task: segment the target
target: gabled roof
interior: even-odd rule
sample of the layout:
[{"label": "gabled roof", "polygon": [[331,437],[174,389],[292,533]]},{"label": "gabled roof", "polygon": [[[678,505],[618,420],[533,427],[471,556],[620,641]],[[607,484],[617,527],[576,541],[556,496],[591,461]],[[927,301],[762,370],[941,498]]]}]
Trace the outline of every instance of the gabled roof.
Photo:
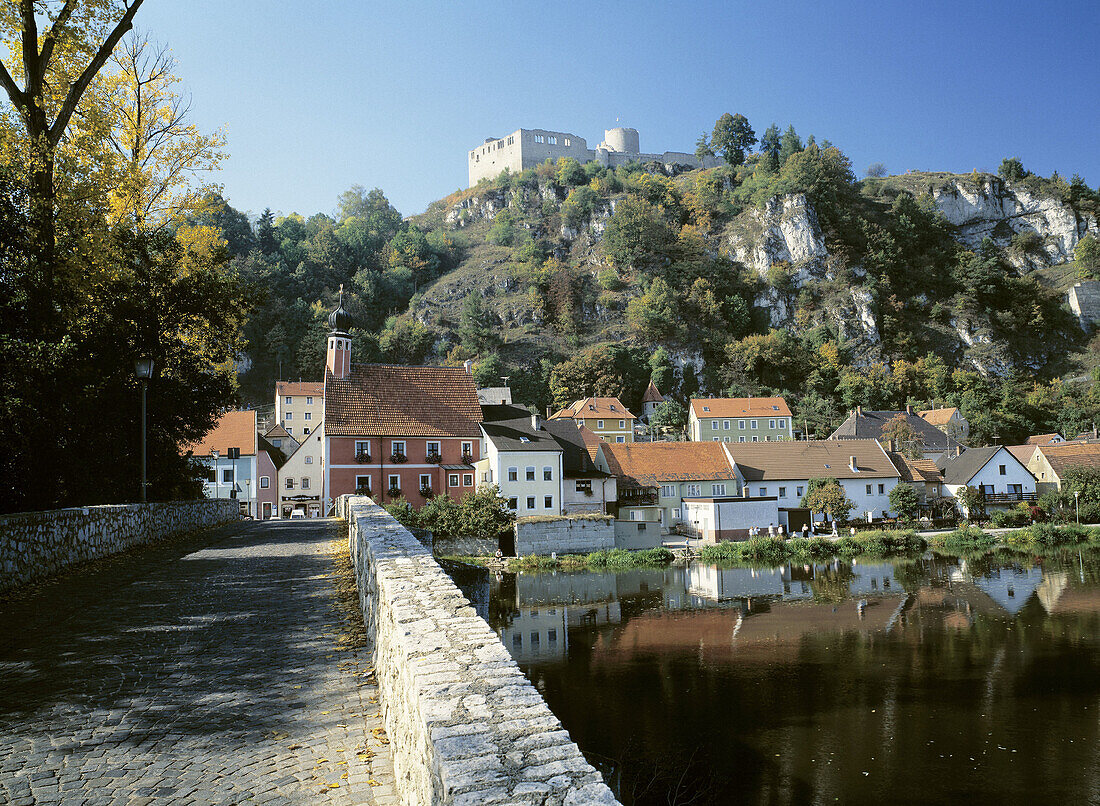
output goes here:
[{"label": "gabled roof", "polygon": [[330,374],[326,378],[324,409],[325,433],[331,436],[384,436],[437,437],[478,435],[482,414],[473,380],[463,367],[406,366],[375,364],[353,364],[349,375],[341,380]]},{"label": "gabled roof", "polygon": [[913,483],[930,482],[935,483],[943,481],[943,473],[932,460],[922,459],[911,459],[898,452],[887,451],[887,454],[898,471],[902,481]]},{"label": "gabled roof", "polygon": [[276,423],[262,436],[267,439],[296,439],[290,434],[289,434],[281,424]]},{"label": "gabled roof", "polygon": [[575,401],[568,407],[553,414],[549,419],[574,418],[605,418],[610,419],[621,418],[626,419],[635,417],[621,402],[617,397],[588,397],[582,400]]},{"label": "gabled roof", "polygon": [[256,413],[253,409],[246,411],[230,411],[222,414],[211,430],[197,443],[183,447],[184,452],[189,451],[196,457],[211,456],[216,449],[223,458],[230,447],[240,448],[241,456],[255,455],[258,436],[256,428]]},{"label": "gabled roof", "polygon": [[324,394],[324,382],[277,382],[276,387],[276,394],[279,396],[292,396],[301,395],[322,397]]},{"label": "gabled roof", "polygon": [[510,405],[512,402],[511,391],[510,387],[505,386],[501,387],[487,387],[478,389],[477,392],[479,400],[483,405],[492,404],[503,405]]},{"label": "gabled roof", "polygon": [[[566,420],[546,421],[542,427],[552,435],[561,447],[563,452],[562,456],[563,474],[564,478],[596,478],[608,476],[595,466],[593,457],[588,448],[583,432],[585,428],[578,428],[574,421]],[[598,450],[599,439],[590,431],[594,439]]]},{"label": "gabled roof", "polygon": [[[970,448],[965,450],[957,457],[946,455],[937,460],[936,464],[943,471],[945,484],[954,485],[967,485],[980,470],[1002,450],[1002,446],[992,446],[980,448]],[[1007,449],[1006,453],[1026,470],[1026,467]]]},{"label": "gabled roof", "polygon": [[1038,446],[1034,445],[1019,445],[1015,446],[1005,446],[1008,451],[1022,464],[1026,466],[1028,465]]},{"label": "gabled roof", "polygon": [[642,487],[655,486],[672,481],[735,480],[736,476],[720,443],[694,442],[616,443],[603,442],[601,446],[611,474]]},{"label": "gabled roof", "polygon": [[690,400],[690,407],[697,419],[735,417],[791,416],[790,410],[783,397],[752,397],[750,398],[698,398]]},{"label": "gabled roof", "polygon": [[882,411],[856,410],[828,438],[834,440],[861,439],[881,439],[883,429],[892,418],[899,415],[904,416],[908,424],[922,438],[924,446],[927,450],[945,450],[957,442],[950,439],[946,433],[915,414],[902,411]]},{"label": "gabled roof", "polygon": [[935,409],[919,411],[919,416],[927,422],[936,427],[940,427],[948,424],[952,418],[958,411],[957,407],[947,407]]},{"label": "gabled roof", "polygon": [[[879,444],[873,440],[812,440],[756,443],[723,443],[746,481],[797,480],[825,477],[840,479],[881,478],[899,478],[900,474]],[[856,456],[856,470],[850,469],[851,456]]]},{"label": "gabled roof", "polygon": [[274,446],[262,436],[258,438],[258,451],[266,452],[270,458],[276,470],[281,469],[288,459],[283,450]]},{"label": "gabled roof", "polygon": [[1058,444],[1064,441],[1060,434],[1054,433],[1029,436],[1025,442],[1025,444],[1030,446]]},{"label": "gabled roof", "polygon": [[1045,445],[1038,448],[1042,453],[1056,475],[1062,480],[1065,473],[1075,469],[1088,468],[1100,468],[1100,443],[1061,443],[1054,445]]},{"label": "gabled roof", "polygon": [[664,402],[664,398],[651,379],[642,399],[642,403],[660,403]]},{"label": "gabled roof", "polygon": [[[561,452],[562,448],[550,433],[541,428],[537,430],[533,427],[532,415],[525,412],[527,416],[511,419],[503,419],[481,422],[481,429],[498,451],[549,452]],[[503,406],[488,406],[484,408],[515,408]]]},{"label": "gabled roof", "polygon": [[596,433],[583,424],[578,427],[580,435],[592,461],[595,461],[600,446],[603,442]]}]

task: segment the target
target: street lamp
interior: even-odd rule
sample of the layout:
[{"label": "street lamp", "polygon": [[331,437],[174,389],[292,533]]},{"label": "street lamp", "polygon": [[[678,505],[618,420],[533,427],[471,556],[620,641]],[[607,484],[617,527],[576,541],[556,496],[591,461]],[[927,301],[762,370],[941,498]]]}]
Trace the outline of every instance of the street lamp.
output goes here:
[{"label": "street lamp", "polygon": [[150,358],[138,358],[134,363],[136,377],[140,380],[142,388],[142,399],[141,412],[142,426],[141,449],[141,503],[147,503],[147,459],[146,438],[147,384],[153,373],[154,361]]},{"label": "street lamp", "polygon": [[1074,493],[1076,513],[1076,521],[1079,525],[1080,521],[1079,500],[1080,491],[1075,489]]}]

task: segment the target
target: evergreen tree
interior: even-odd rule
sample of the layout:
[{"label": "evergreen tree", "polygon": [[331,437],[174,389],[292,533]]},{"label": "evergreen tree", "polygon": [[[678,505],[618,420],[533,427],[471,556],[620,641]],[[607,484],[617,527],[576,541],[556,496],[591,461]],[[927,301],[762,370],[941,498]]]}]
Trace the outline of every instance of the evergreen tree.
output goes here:
[{"label": "evergreen tree", "polygon": [[268,255],[273,254],[277,251],[278,247],[275,236],[274,217],[270,208],[266,207],[257,224],[256,231],[256,237],[259,249],[263,254]]},{"label": "evergreen tree", "polygon": [[777,125],[774,123],[769,126],[760,139],[760,145],[763,158],[760,164],[767,171],[774,174],[780,166],[779,156],[781,147],[781,136]]},{"label": "evergreen tree", "polygon": [[796,132],[793,125],[789,125],[781,139],[780,149],[778,153],[778,158],[780,166],[785,165],[788,160],[795,154],[804,150],[803,144]]}]

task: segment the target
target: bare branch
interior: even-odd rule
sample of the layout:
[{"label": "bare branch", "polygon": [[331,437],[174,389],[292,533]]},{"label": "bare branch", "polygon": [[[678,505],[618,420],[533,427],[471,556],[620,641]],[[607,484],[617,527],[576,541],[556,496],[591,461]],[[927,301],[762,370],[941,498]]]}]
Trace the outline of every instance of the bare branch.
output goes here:
[{"label": "bare branch", "polygon": [[[108,59],[122,36],[132,28],[132,20],[144,0],[134,0],[120,20],[76,81],[70,87],[69,92],[54,123],[49,129],[48,136],[50,143],[55,145],[61,138],[78,103],[91,81]],[[29,4],[33,0],[23,0]]]}]

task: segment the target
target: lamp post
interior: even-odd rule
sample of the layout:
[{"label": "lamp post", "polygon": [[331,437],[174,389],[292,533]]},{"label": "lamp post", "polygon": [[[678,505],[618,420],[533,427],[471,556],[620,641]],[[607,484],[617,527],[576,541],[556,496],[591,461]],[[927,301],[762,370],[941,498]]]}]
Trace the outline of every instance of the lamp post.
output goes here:
[{"label": "lamp post", "polygon": [[1075,489],[1074,493],[1075,501],[1076,517],[1076,521],[1079,525],[1080,521],[1079,500],[1080,491]]},{"label": "lamp post", "polygon": [[135,376],[140,380],[142,388],[141,419],[142,423],[141,446],[141,503],[147,503],[147,457],[146,434],[147,392],[148,381],[152,376],[154,361],[149,358],[142,358],[134,360]]}]

